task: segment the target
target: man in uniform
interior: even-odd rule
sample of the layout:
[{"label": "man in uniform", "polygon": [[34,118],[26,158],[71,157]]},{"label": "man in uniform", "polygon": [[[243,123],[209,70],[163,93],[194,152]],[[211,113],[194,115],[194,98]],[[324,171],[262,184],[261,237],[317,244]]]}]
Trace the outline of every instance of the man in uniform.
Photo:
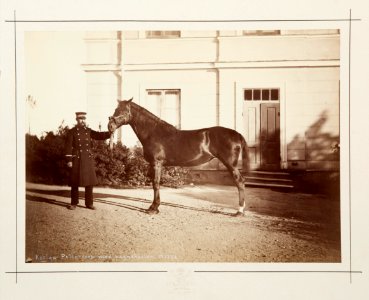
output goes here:
[{"label": "man in uniform", "polygon": [[76,112],[77,125],[69,130],[67,139],[66,148],[67,165],[71,170],[70,180],[69,184],[71,187],[71,205],[68,206],[68,209],[74,210],[79,202],[79,197],[78,186],[85,187],[85,204],[88,209],[96,209],[93,203],[93,186],[97,184],[97,180],[95,172],[95,166],[93,156],[91,150],[91,146],[92,139],[99,140],[104,140],[110,137],[110,132],[98,132],[91,129],[86,126],[86,112]]}]

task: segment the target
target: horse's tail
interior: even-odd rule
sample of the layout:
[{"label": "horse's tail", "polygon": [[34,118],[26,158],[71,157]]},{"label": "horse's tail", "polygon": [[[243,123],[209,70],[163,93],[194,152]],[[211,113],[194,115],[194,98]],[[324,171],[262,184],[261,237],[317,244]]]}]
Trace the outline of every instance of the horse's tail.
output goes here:
[{"label": "horse's tail", "polygon": [[245,175],[246,175],[249,173],[250,169],[249,150],[249,149],[246,142],[245,138],[241,135],[241,139],[242,155],[242,170]]}]

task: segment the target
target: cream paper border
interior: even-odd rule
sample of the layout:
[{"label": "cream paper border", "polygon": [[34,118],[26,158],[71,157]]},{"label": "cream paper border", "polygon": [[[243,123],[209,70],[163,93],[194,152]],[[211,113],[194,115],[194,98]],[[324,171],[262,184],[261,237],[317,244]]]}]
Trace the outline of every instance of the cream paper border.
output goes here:
[{"label": "cream paper border", "polygon": [[[364,1],[283,1],[258,1],[254,3],[240,0],[226,1],[198,1],[188,0],[183,2],[159,1],[139,1],[125,5],[122,1],[81,2],[67,0],[61,8],[57,1],[31,1],[1,2],[1,62],[0,68],[1,100],[1,129],[3,141],[1,149],[1,236],[0,299],[82,299],[86,298],[93,299],[154,299],[211,298],[218,299],[242,297],[257,299],[366,299],[369,294],[367,285],[368,273],[368,219],[369,208],[368,185],[368,113],[368,58],[369,54],[368,31],[369,5]],[[25,264],[25,222],[24,125],[25,108],[19,100],[24,99],[23,88],[24,61],[23,42],[24,31],[65,31],[159,29],[243,29],[246,25],[248,29],[292,29],[339,28],[341,32],[340,42],[341,48],[340,132],[341,138],[341,210],[342,264],[294,264],[290,263],[258,264],[219,263],[213,264],[166,263],[134,264],[125,263],[43,264]],[[200,22],[196,23],[96,22],[40,22],[24,23],[4,22],[14,20],[14,10],[17,20],[167,20],[261,20],[257,22]],[[17,87],[14,81],[15,51],[16,41]],[[121,273],[122,270],[168,271],[164,272],[135,272]],[[308,20],[303,22],[288,22],[293,19]],[[46,273],[8,273],[15,272],[50,272]],[[224,272],[200,273],[201,270]],[[338,21],[313,21],[334,19]],[[249,271],[244,273],[227,271]],[[18,101],[15,109],[15,96]],[[282,20],[270,22],[264,20]],[[17,171],[15,167],[17,157]]]}]

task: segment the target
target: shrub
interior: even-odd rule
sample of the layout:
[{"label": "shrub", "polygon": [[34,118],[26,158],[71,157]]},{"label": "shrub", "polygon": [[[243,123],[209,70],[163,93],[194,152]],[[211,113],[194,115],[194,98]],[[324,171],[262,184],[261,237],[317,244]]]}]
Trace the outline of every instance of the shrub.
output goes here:
[{"label": "shrub", "polygon": [[[130,149],[118,142],[111,151],[105,141],[94,141],[93,146],[93,150],[98,181],[100,185],[115,187],[135,187],[151,185],[151,181],[149,171],[149,165],[144,158],[142,147],[136,146]],[[50,184],[68,184],[69,176],[70,171],[66,165],[65,152],[65,146],[68,129],[61,124],[56,133],[48,132],[40,139],[36,136],[26,134],[26,181]],[[165,167],[162,169],[161,184],[172,187],[177,187],[185,184],[185,179],[188,173],[186,169],[179,167]]]},{"label": "shrub", "polygon": [[26,137],[26,180],[29,181],[37,181],[35,182],[42,180],[42,178],[38,178],[38,177],[41,172],[40,170],[42,166],[42,159],[40,155],[41,142],[40,141],[37,137],[38,136],[34,136],[27,134]]},{"label": "shrub", "polygon": [[181,186],[187,183],[186,180],[187,177],[189,172],[188,169],[180,167],[164,167],[162,170],[161,180],[161,184],[167,186],[176,188]]},{"label": "shrub", "polygon": [[105,142],[101,141],[94,141],[93,148],[94,158],[95,156],[96,173],[98,180],[99,184],[106,185],[114,187],[119,187],[125,184],[126,171],[126,167],[128,163],[129,149],[120,143],[118,143],[111,151]]},{"label": "shrub", "polygon": [[57,133],[49,132],[44,136],[39,139],[35,136],[27,134],[26,137],[26,180],[37,182],[44,182],[50,184],[66,184],[68,181],[68,177],[69,171],[66,166],[64,158],[65,156],[64,149],[68,128],[61,125],[58,129]]},{"label": "shrub", "polygon": [[127,174],[126,179],[126,183],[130,186],[143,186],[151,184],[151,181],[149,177],[149,165],[144,158],[143,153],[143,148],[139,146],[135,146],[131,151],[129,159],[129,163],[126,170]]}]

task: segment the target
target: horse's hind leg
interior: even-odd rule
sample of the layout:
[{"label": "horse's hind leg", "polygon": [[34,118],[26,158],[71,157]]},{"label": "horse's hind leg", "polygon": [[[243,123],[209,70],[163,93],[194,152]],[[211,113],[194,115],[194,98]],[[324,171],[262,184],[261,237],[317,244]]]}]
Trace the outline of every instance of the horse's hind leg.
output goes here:
[{"label": "horse's hind leg", "polygon": [[242,216],[244,215],[245,205],[245,187],[242,176],[240,172],[237,168],[232,167],[227,169],[232,173],[232,175],[235,183],[238,189],[239,195],[239,209],[237,213],[236,212],[236,216]]},{"label": "horse's hind leg", "polygon": [[159,193],[160,187],[160,180],[162,164],[159,162],[154,162],[154,163],[150,165],[151,169],[151,174],[153,187],[154,193],[154,198],[153,202],[149,208],[148,211],[149,214],[155,214],[159,213],[158,206],[159,208],[160,202],[160,191]]},{"label": "horse's hind leg", "polygon": [[236,216],[242,216],[244,215],[245,205],[245,187],[243,178],[240,172],[237,168],[237,159],[238,155],[237,150],[236,153],[235,157],[232,162],[232,157],[229,159],[231,162],[227,162],[229,161],[219,158],[226,167],[231,174],[236,185],[239,193],[239,208],[237,214],[236,212]]},{"label": "horse's hind leg", "polygon": [[221,151],[217,151],[217,155],[215,155],[226,167],[232,176],[235,184],[237,187],[239,194],[239,209],[235,216],[243,216],[245,208],[245,187],[243,178],[240,172],[237,168],[238,158],[240,154],[241,150],[240,146],[236,144],[227,149],[223,149],[222,153],[218,153]]}]

